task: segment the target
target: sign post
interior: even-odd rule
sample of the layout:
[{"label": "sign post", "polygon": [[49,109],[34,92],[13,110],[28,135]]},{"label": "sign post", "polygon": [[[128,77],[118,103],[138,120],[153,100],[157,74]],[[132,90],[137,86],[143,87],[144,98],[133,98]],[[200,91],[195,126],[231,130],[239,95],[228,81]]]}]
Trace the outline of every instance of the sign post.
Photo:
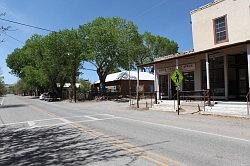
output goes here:
[{"label": "sign post", "polygon": [[171,80],[175,83],[177,92],[177,110],[179,116],[180,101],[180,85],[181,85],[184,78],[182,74],[179,69],[176,69],[171,75]]}]

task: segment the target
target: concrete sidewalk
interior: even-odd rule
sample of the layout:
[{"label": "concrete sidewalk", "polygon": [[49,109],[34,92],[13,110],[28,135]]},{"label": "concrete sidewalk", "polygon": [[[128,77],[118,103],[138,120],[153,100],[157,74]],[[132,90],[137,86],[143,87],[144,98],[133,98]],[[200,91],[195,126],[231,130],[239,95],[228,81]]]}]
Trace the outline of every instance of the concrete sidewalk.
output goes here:
[{"label": "concrete sidewalk", "polygon": [[203,114],[208,114],[217,115],[228,116],[245,117],[249,117],[247,107],[247,103],[245,102],[238,102],[220,101],[216,101],[214,105],[215,106],[206,106],[206,107],[205,111],[201,112]]},{"label": "concrete sidewalk", "polygon": [[[247,103],[245,102],[234,102],[220,101],[216,101],[214,105],[212,106],[206,106],[204,112],[204,102],[202,101],[193,101],[191,102],[181,101],[181,114],[193,114],[198,113],[204,115],[214,115],[227,116],[242,117],[249,118],[249,115],[247,115]],[[157,111],[176,112],[176,101],[172,100],[161,100],[160,99],[159,104],[154,104],[153,108],[149,110]],[[199,111],[199,106],[200,108],[201,111]]]}]

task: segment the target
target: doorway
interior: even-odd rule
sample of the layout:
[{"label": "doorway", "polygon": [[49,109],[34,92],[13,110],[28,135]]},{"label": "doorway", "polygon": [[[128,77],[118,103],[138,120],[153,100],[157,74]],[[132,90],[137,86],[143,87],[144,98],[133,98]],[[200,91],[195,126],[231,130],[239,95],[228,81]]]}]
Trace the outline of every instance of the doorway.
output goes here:
[{"label": "doorway", "polygon": [[191,72],[184,72],[183,75],[184,77],[182,89],[184,91],[194,91],[194,73],[193,71]]},{"label": "doorway", "polygon": [[159,89],[160,99],[168,99],[168,75],[159,75]]},{"label": "doorway", "polygon": [[228,58],[228,74],[229,98],[232,99],[241,100],[245,100],[245,97],[248,92],[248,75],[247,62],[247,58],[246,54],[241,54],[243,55],[229,55]]},{"label": "doorway", "polygon": [[[189,71],[191,72],[182,72],[184,78],[181,86],[181,90],[184,91],[194,91],[195,87],[194,89],[194,71]],[[175,84],[171,79],[171,93],[172,99],[173,99],[177,97],[175,96],[177,92]]]}]

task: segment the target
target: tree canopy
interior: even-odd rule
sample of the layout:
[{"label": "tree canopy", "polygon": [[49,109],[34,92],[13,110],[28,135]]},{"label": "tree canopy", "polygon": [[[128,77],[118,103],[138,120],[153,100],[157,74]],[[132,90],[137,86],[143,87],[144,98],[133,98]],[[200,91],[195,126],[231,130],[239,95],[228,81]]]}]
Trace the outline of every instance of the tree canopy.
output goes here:
[{"label": "tree canopy", "polygon": [[[99,77],[101,89],[104,88],[107,75],[124,69],[135,68],[137,64],[152,62],[155,58],[169,54],[175,53],[178,51],[178,47],[177,43],[166,38],[157,35],[153,35],[149,32],[145,32],[144,34],[140,34],[137,27],[133,22],[117,17],[107,18],[99,17],[94,20],[86,24],[80,26],[76,29],[67,29],[50,33],[44,36],[35,34],[27,40],[22,48],[17,48],[6,58],[7,66],[11,69],[11,73],[21,78],[20,85],[24,85],[29,86],[30,89],[36,89],[41,92],[51,90],[60,94],[65,83],[70,81],[73,86],[74,93],[76,89],[75,84],[78,79],[82,65],[87,61],[91,63],[96,67],[96,71]],[[73,97],[76,98],[76,92]],[[58,82],[60,85],[58,88]]]},{"label": "tree canopy", "polygon": [[160,57],[176,53],[178,52],[178,45],[176,42],[172,41],[165,37],[162,37],[158,35],[154,35],[149,32],[145,32],[145,33],[141,35],[143,42],[143,47],[141,47],[140,51],[141,51],[139,55],[138,56],[137,63],[141,64],[145,63],[149,63],[154,61],[154,59]]},{"label": "tree canopy", "polygon": [[141,39],[139,34],[138,29],[131,21],[127,21],[118,17],[106,18],[100,17],[87,24],[79,26],[80,32],[84,38],[84,40],[87,44],[87,52],[91,58],[90,61],[96,68],[100,80],[100,84],[103,86],[105,84],[105,80],[107,75],[120,69],[127,69],[129,66],[129,62],[135,59],[136,55],[137,48],[141,43]]},{"label": "tree canopy", "polygon": [[[34,35],[26,41],[25,45],[20,49],[16,49],[8,56],[6,61],[8,66],[11,70],[11,72],[25,81],[25,83],[31,87],[38,88],[42,91],[45,89],[49,89],[60,94],[63,86],[66,82],[70,82],[70,78],[76,77],[79,69],[80,61],[84,59],[83,49],[80,38],[77,36],[77,32],[74,30],[66,30],[58,32],[51,33],[45,36]],[[74,64],[76,66],[74,70],[76,74],[72,74],[72,67]],[[57,84],[59,82],[61,89],[58,89]]]}]

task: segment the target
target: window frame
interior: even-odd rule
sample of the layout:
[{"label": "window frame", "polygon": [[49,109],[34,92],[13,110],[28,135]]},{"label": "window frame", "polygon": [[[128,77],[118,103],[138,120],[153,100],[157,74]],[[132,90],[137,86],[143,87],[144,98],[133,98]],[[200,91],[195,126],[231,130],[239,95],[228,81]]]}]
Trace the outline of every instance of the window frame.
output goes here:
[{"label": "window frame", "polygon": [[[229,41],[228,32],[227,16],[228,15],[222,15],[224,16],[218,17],[213,19],[213,23],[214,35],[214,44],[220,44],[226,42],[228,42]],[[226,35],[226,39],[218,41],[217,40],[216,25],[216,20],[221,19],[221,18],[225,18],[225,27]]]}]

